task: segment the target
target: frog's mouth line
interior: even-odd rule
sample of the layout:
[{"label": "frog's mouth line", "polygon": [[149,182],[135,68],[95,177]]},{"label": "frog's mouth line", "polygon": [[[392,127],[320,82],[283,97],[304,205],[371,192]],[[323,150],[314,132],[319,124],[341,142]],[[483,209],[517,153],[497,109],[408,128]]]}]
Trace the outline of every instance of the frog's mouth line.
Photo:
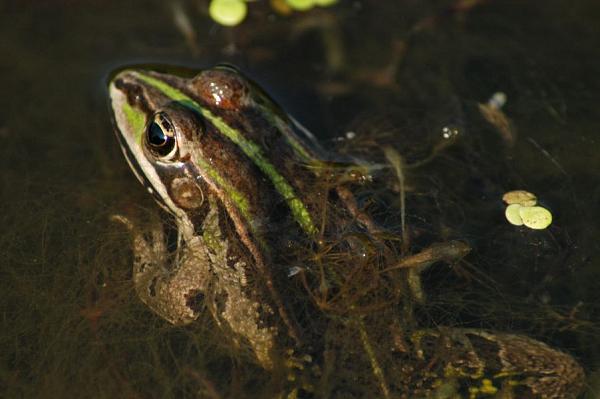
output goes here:
[{"label": "frog's mouth line", "polygon": [[112,122],[113,120],[113,126],[119,145],[126,160],[137,179],[143,186],[163,208],[168,209],[164,200],[159,194],[157,190],[143,172],[143,170],[133,153],[125,141],[117,125],[117,123],[113,115]]}]

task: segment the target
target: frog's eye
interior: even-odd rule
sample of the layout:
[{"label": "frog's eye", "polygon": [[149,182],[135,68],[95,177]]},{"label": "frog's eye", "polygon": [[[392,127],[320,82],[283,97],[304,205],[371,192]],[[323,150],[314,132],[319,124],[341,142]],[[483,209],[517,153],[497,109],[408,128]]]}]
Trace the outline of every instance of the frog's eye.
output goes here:
[{"label": "frog's eye", "polygon": [[176,154],[177,150],[176,140],[173,125],[167,115],[163,112],[159,112],[154,117],[146,129],[145,136],[145,140],[148,150],[155,156],[164,160],[169,160]]}]

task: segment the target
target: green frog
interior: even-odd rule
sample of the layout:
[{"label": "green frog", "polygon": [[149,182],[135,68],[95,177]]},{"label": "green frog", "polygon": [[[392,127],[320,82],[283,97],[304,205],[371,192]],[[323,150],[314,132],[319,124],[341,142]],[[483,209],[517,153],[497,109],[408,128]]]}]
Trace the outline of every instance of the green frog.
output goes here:
[{"label": "green frog", "polygon": [[[387,260],[394,253],[377,223],[359,207],[348,186],[369,180],[370,164],[333,157],[321,148],[312,135],[285,112],[259,87],[231,66],[218,66],[187,77],[140,68],[122,69],[111,78],[109,90],[113,119],[121,149],[134,174],[161,207],[173,218],[177,233],[176,251],[168,251],[162,220],[153,221],[150,228],[142,228],[138,222],[124,216],[115,217],[130,229],[133,239],[133,282],[139,298],[155,313],[176,326],[194,322],[205,308],[236,345],[248,347],[258,362],[266,371],[284,365],[280,359],[292,349],[299,353],[314,354],[319,334],[308,330],[305,313],[316,311],[314,294],[294,299],[295,307],[290,304],[288,285],[301,286],[311,265],[294,265],[291,256],[327,244],[329,237],[343,231],[363,231],[380,246]],[[445,397],[440,392],[469,392],[470,397],[521,394],[517,397],[575,398],[582,386],[583,371],[570,356],[524,336],[465,329],[421,330],[413,326],[400,350],[406,356],[401,383],[392,394],[389,388],[383,388],[383,396],[414,397]],[[456,251],[435,249],[435,255],[416,261],[423,267],[436,260],[456,257]],[[332,282],[342,277],[322,269]],[[393,270],[397,279],[407,278],[403,270]],[[455,382],[464,380],[470,388],[464,391]],[[333,201],[340,205],[333,208],[322,205]],[[443,359],[432,347],[446,353]],[[351,250],[357,246],[350,241],[346,248]],[[377,267],[392,270],[388,263]],[[374,370],[379,377],[387,372]]]}]

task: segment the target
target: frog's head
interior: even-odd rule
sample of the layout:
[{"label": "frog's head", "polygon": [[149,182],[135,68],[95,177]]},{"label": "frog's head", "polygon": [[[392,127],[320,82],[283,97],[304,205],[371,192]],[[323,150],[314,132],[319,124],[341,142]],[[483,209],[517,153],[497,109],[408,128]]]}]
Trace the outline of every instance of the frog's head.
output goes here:
[{"label": "frog's head", "polygon": [[124,69],[110,80],[109,91],[116,130],[123,153],[137,177],[162,207],[181,220],[199,220],[209,209],[208,198],[223,208],[239,232],[258,231],[264,227],[275,203],[283,204],[294,220],[306,231],[312,234],[316,230],[306,207],[296,195],[288,171],[278,165],[296,152],[289,142],[296,139],[284,129],[289,128],[282,112],[262,91],[231,67],[215,67],[201,72],[192,79],[140,69]]}]

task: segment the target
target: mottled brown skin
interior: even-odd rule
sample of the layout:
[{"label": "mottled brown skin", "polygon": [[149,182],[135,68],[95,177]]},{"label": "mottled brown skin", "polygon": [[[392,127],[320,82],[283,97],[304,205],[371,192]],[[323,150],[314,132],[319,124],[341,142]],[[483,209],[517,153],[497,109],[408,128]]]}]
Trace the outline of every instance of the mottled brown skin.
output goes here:
[{"label": "mottled brown skin", "polygon": [[[287,249],[281,246],[285,239],[311,242],[318,237],[307,236],[293,219],[285,201],[256,165],[209,121],[140,80],[134,73],[126,72],[115,77],[114,88],[122,92],[128,104],[145,112],[149,121],[158,110],[166,113],[180,139],[178,153],[168,162],[151,161],[177,210],[156,193],[156,182],[144,180],[162,206],[176,216],[180,239],[176,259],[170,264],[160,223],[154,223],[147,235],[133,222],[123,217],[116,217],[133,232],[134,280],[140,298],[159,315],[175,324],[187,324],[197,319],[202,304],[208,308],[219,325],[232,332],[233,342],[250,347],[261,365],[272,370],[283,352],[292,345],[302,347],[303,333],[280,294],[288,271],[280,264]],[[436,397],[436,387],[455,380],[466,386],[476,385],[486,377],[498,385],[497,397],[534,398],[575,398],[582,388],[584,375],[580,366],[568,355],[550,348],[542,343],[523,336],[475,330],[447,329],[424,331],[413,328],[412,339],[403,345],[402,373],[396,391],[398,397]],[[379,231],[377,225],[357,205],[348,187],[341,186],[316,194],[313,187],[322,177],[305,167],[312,161],[324,164],[318,150],[296,135],[284,114],[261,90],[232,68],[205,70],[192,79],[151,72],[146,73],[176,88],[260,146],[265,156],[288,181],[316,220],[320,220],[318,201],[337,200],[347,208],[347,219],[328,220],[324,232],[340,224],[354,225],[371,232]],[[248,213],[253,217],[248,221],[223,186],[199,162],[200,158],[219,173],[232,188],[247,196]],[[449,258],[445,256],[430,256],[425,252],[416,267]],[[302,148],[294,150],[290,144],[290,137]],[[145,150],[146,156],[150,159],[154,156]]]},{"label": "mottled brown skin", "polygon": [[413,383],[422,387],[417,391],[430,396],[436,390],[430,387],[438,379],[456,380],[461,385],[467,387],[481,386],[483,380],[487,379],[498,391],[494,397],[527,399],[534,398],[554,399],[565,398],[576,398],[582,389],[585,377],[582,369],[571,356],[551,348],[543,343],[521,335],[510,334],[471,329],[458,329],[442,328],[438,330],[425,330],[416,332],[412,338],[418,357],[427,363],[428,373],[437,377],[429,381],[416,379]]}]

